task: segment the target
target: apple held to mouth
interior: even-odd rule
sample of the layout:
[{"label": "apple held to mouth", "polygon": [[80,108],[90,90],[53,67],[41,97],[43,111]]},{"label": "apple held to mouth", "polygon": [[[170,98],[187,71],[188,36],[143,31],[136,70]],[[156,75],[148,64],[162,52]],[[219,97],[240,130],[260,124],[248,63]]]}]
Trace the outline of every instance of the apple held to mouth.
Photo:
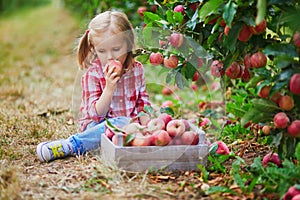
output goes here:
[{"label": "apple held to mouth", "polygon": [[107,63],[108,67],[107,70],[108,70],[112,67],[114,67],[114,71],[112,71],[117,73],[117,76],[121,76],[123,67],[122,68],[122,63],[120,61],[116,60],[111,60]]}]

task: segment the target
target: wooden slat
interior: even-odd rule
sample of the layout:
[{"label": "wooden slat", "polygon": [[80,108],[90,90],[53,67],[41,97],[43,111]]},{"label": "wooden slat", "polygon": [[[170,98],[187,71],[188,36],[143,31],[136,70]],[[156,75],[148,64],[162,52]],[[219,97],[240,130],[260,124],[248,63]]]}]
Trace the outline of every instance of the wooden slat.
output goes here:
[{"label": "wooden slat", "polygon": [[125,147],[115,146],[103,133],[101,140],[101,153],[103,160],[107,161],[107,163],[113,163],[117,165],[117,166],[126,170],[137,171],[144,171],[148,169],[152,169],[155,170],[163,168],[167,170],[197,170],[197,164],[201,164],[205,165],[207,160],[208,150],[208,146],[204,144],[198,145],[173,145],[160,147],[156,146],[136,147]]}]

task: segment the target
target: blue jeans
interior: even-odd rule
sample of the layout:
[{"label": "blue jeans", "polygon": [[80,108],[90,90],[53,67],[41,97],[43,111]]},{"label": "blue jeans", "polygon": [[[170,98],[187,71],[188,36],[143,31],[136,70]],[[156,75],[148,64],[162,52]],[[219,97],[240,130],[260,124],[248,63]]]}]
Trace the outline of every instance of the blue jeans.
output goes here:
[{"label": "blue jeans", "polygon": [[[105,131],[105,120],[102,121],[97,123],[98,122],[91,122],[83,132],[70,136],[68,139],[71,143],[76,154],[77,155],[81,155],[87,152],[88,151],[93,150],[99,147],[101,143],[101,135],[106,132]],[[117,118],[113,118],[107,119],[115,126],[122,127],[130,122],[131,118],[127,117],[115,117]]]}]

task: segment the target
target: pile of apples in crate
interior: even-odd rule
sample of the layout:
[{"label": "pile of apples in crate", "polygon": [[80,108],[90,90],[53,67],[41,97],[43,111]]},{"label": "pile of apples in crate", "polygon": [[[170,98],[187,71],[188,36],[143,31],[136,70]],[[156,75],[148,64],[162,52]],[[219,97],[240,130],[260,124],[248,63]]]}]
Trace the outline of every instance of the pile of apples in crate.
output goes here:
[{"label": "pile of apples in crate", "polygon": [[197,145],[199,141],[199,135],[196,131],[191,129],[191,122],[186,119],[175,119],[170,115],[166,113],[160,113],[157,117],[153,118],[144,126],[140,125],[139,123],[135,122],[130,123],[120,128],[115,127],[111,124],[107,124],[105,133],[108,138],[116,145],[118,144],[118,135],[122,134],[120,139],[123,139],[123,146],[155,146],[178,145]]}]

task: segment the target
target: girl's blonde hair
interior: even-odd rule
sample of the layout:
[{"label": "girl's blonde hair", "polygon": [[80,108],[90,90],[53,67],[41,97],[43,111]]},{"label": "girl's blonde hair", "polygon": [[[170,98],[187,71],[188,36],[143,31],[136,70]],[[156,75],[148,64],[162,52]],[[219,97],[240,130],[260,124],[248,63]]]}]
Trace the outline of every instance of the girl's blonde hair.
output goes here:
[{"label": "girl's blonde hair", "polygon": [[132,25],[125,14],[121,12],[117,11],[107,11],[102,13],[101,13],[94,17],[90,22],[88,26],[88,30],[84,33],[79,42],[77,50],[78,62],[81,69],[88,68],[91,64],[95,58],[96,53],[95,52],[93,44],[93,37],[101,36],[101,34],[108,30],[109,26],[114,34],[123,33],[126,41],[127,41],[127,46],[128,50],[127,57],[124,64],[125,69],[128,69],[132,67],[134,57],[132,51],[134,47],[135,42],[133,29]]}]

